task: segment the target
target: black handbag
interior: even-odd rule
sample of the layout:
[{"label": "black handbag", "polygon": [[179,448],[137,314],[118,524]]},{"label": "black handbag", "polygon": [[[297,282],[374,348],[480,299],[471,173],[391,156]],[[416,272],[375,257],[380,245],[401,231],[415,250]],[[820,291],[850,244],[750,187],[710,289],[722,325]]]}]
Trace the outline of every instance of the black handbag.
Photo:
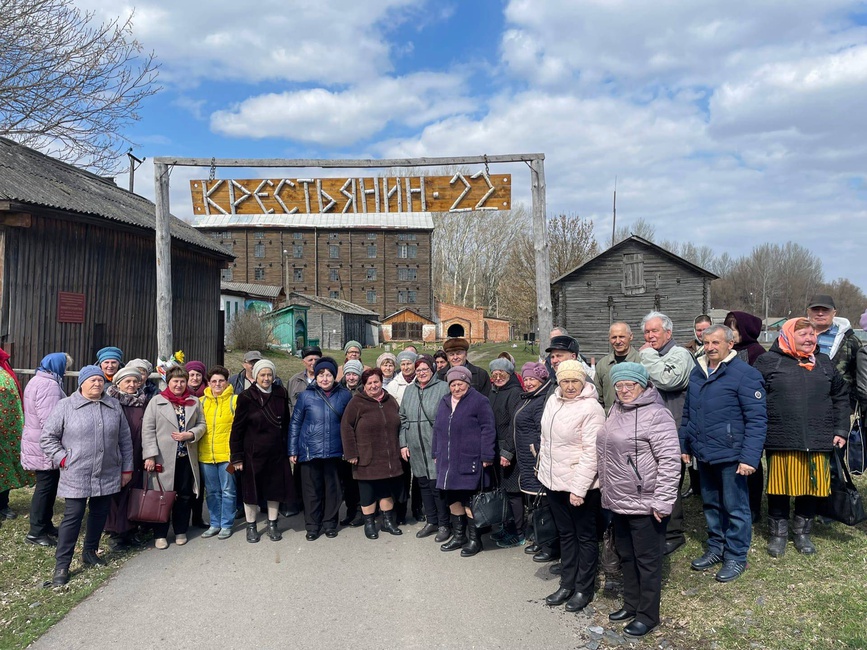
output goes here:
[{"label": "black handbag", "polygon": [[833,464],[831,474],[831,494],[826,500],[824,515],[849,526],[853,526],[867,519],[862,498],[854,484],[844,459],[844,450],[835,446],[833,454]]},{"label": "black handbag", "polygon": [[534,533],[534,543],[539,546],[543,546],[548,545],[555,541],[559,536],[550,506],[547,499],[542,502],[543,492],[539,491],[534,499],[532,506],[532,518]]},{"label": "black handbag", "polygon": [[865,457],[865,447],[860,414],[856,408],[856,414],[854,422],[849,433],[846,447],[847,453],[847,462],[849,470],[852,475],[860,475],[864,473],[867,462],[867,457]]},{"label": "black handbag", "polygon": [[473,523],[478,528],[503,524],[508,519],[507,514],[509,505],[507,493],[498,482],[496,468],[493,470],[496,486],[491,490],[483,492],[484,476],[484,467],[480,480],[480,491],[472,499],[470,509],[473,515]]}]

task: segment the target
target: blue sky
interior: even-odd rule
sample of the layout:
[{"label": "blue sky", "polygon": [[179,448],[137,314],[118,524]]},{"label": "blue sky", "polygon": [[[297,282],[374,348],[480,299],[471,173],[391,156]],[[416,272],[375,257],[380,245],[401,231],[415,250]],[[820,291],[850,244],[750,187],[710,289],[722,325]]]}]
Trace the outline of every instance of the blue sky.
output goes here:
[{"label": "blue sky", "polygon": [[[601,242],[610,231],[612,182],[618,177],[618,222],[627,223],[643,217],[655,226],[658,238],[695,242],[737,257],[758,243],[796,241],[822,257],[827,278],[846,277],[867,290],[867,271],[860,262],[867,229],[867,4],[854,1],[684,0],[650,3],[639,0],[482,0],[469,1],[377,0],[261,1],[239,21],[238,4],[221,1],[172,3],[147,0],[136,3],[135,34],[161,60],[163,91],[149,100],[131,134],[138,156],[337,157],[437,156],[529,152],[545,152],[549,211],[577,213],[593,219]],[[191,217],[186,180],[207,175],[207,169],[178,169],[172,175],[172,209],[179,217]],[[527,168],[511,166],[516,203],[529,200]],[[128,10],[106,0],[77,0],[101,17]],[[152,170],[147,161],[137,176],[137,191],[152,197]],[[260,170],[230,172],[247,178]]]}]

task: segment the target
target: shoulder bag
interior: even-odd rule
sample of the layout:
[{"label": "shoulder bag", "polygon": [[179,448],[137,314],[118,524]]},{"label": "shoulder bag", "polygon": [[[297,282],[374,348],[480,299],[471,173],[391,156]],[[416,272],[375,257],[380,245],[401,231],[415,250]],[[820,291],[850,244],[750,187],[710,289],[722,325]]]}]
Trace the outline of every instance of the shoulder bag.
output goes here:
[{"label": "shoulder bag", "polygon": [[155,473],[159,489],[149,489],[149,479],[151,472],[146,472],[143,478],[143,488],[133,488],[130,492],[128,504],[128,520],[150,523],[168,523],[177,492],[164,490],[159,479],[159,473]]},{"label": "shoulder bag", "polygon": [[545,546],[554,542],[559,536],[550,507],[547,499],[543,499],[544,495],[541,490],[536,495],[533,500],[531,513],[534,532],[534,544],[541,546]]},{"label": "shoulder bag", "polygon": [[826,500],[824,516],[843,523],[849,526],[853,526],[867,519],[862,498],[853,482],[844,460],[844,450],[836,447],[832,453],[831,484],[831,494]]},{"label": "shoulder bag", "polygon": [[470,509],[473,515],[474,524],[479,528],[503,524],[508,518],[507,514],[509,505],[507,493],[499,483],[496,469],[492,466],[495,484],[493,490],[483,491],[485,466],[482,463],[479,492],[472,499]]},{"label": "shoulder bag", "polygon": [[849,433],[846,449],[847,451],[847,461],[849,470],[852,475],[860,475],[864,473],[867,462],[867,458],[865,458],[865,451],[863,431],[861,424],[861,419],[859,409],[856,409],[855,419]]}]

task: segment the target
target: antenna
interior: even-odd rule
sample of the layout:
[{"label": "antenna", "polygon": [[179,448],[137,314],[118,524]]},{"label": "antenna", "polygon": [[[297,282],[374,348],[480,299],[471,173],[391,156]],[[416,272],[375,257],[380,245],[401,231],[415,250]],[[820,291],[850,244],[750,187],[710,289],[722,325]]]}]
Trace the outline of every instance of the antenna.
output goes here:
[{"label": "antenna", "polygon": [[612,231],[611,246],[615,246],[616,232],[616,196],[617,176],[615,176],[614,182],[613,205],[613,216]]}]

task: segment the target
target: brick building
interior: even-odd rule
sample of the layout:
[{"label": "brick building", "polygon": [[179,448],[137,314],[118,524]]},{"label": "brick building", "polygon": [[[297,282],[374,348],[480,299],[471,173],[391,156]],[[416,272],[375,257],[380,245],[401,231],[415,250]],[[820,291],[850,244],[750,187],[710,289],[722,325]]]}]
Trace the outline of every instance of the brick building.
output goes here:
[{"label": "brick building", "polygon": [[377,314],[391,314],[408,307],[426,318],[433,318],[431,247],[433,223],[430,213],[383,213],[309,214],[298,213],[289,215],[208,215],[194,226],[235,255],[235,261],[223,271],[222,281],[283,286],[286,295],[296,292],[345,301],[362,306]]},{"label": "brick building", "polygon": [[465,337],[470,343],[497,342],[505,342],[510,340],[510,325],[509,320],[485,316],[485,308],[473,308],[445,303],[437,302],[438,329],[438,339],[443,339],[455,337]]}]

